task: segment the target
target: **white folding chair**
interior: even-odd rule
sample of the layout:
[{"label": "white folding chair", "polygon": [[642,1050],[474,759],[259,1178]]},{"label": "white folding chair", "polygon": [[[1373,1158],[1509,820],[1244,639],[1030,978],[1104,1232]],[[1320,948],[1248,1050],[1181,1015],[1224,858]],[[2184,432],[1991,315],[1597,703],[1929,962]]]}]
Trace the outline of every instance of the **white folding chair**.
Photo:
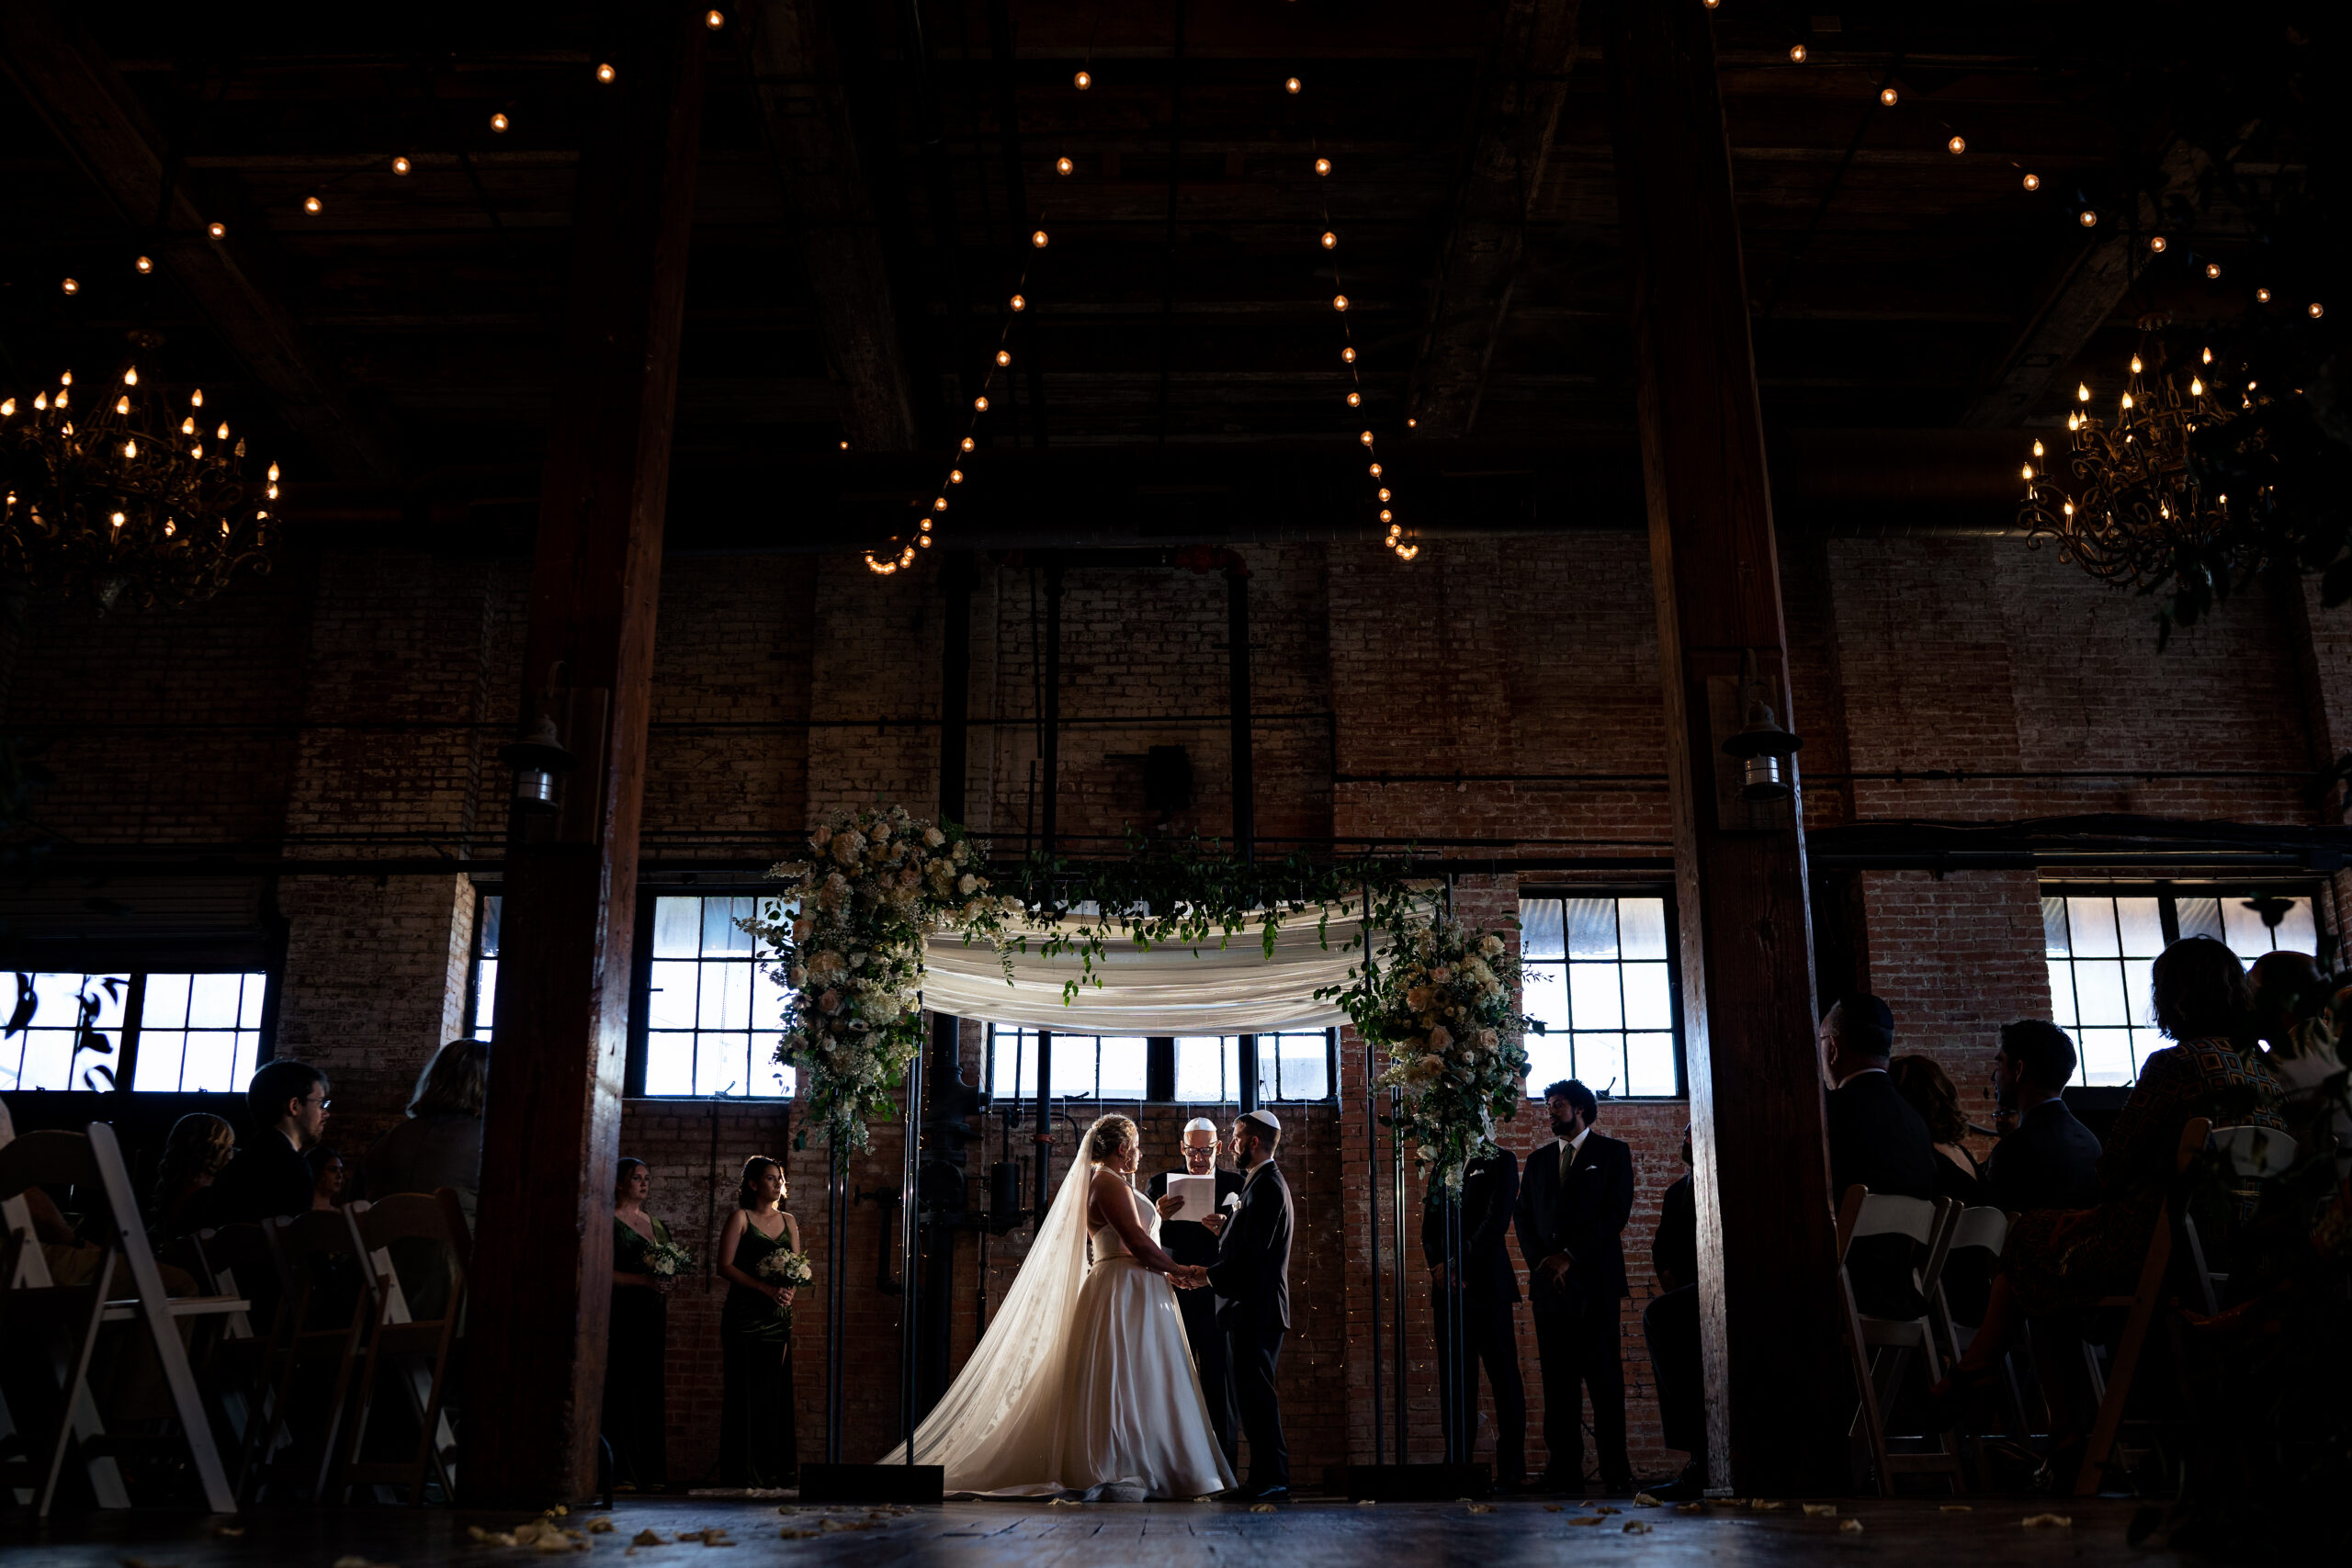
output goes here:
[{"label": "white folding chair", "polygon": [[[1953,1257],[1964,1251],[1982,1250],[1997,1259],[2005,1247],[2009,1216],[1996,1206],[1965,1207],[1954,1215],[1945,1248],[1944,1263],[1948,1273]],[[1975,1329],[1956,1321],[1951,1314],[1942,1278],[1930,1298],[1930,1314],[1939,1337],[1939,1348],[1949,1363],[1958,1363],[1973,1342]],[[2010,1424],[2009,1438],[2020,1444],[2030,1440],[2032,1429],[2012,1358],[2003,1355],[1999,1367],[2006,1413]]]},{"label": "white folding chair", "polygon": [[[176,1324],[243,1312],[247,1303],[232,1296],[169,1297],[164,1291],[112,1128],[95,1122],[83,1134],[46,1131],[25,1134],[0,1147],[0,1199],[9,1200],[4,1255],[0,1255],[0,1347],[21,1358],[9,1381],[12,1416],[21,1429],[37,1420],[47,1431],[23,1430],[27,1455],[0,1463],[6,1483],[28,1492],[38,1515],[46,1517],[54,1504],[69,1451],[76,1450],[92,1471],[95,1495],[102,1506],[127,1506],[118,1468],[107,1461],[127,1445],[107,1433],[86,1382],[99,1334],[108,1325],[135,1325],[153,1351],[188,1458],[208,1507],[216,1512],[232,1512],[235,1505],[214,1440],[212,1419],[199,1394]],[[91,1204],[90,1224],[101,1235],[95,1265],[86,1282],[63,1286],[51,1281],[21,1198],[29,1187],[65,1184]],[[130,1295],[113,1294],[127,1282]]]},{"label": "white folding chair", "polygon": [[1933,1433],[1938,1448],[1924,1453],[1893,1453],[1884,1427],[1884,1409],[1900,1390],[1910,1355],[1918,1353],[1930,1382],[1942,1375],[1935,1332],[1927,1314],[1904,1319],[1870,1316],[1860,1312],[1849,1267],[1853,1242],[1871,1236],[1902,1236],[1926,1253],[1926,1261],[1913,1269],[1913,1283],[1929,1304],[1937,1299],[1951,1227],[1962,1206],[1950,1200],[1927,1200],[1871,1194],[1859,1184],[1848,1190],[1837,1218],[1838,1278],[1846,1315],[1845,1337],[1851,1351],[1859,1399],[1855,1426],[1867,1437],[1880,1494],[1893,1496],[1896,1473],[1939,1473],[1947,1476],[1956,1493],[1965,1487],[1964,1472],[1951,1431]]}]

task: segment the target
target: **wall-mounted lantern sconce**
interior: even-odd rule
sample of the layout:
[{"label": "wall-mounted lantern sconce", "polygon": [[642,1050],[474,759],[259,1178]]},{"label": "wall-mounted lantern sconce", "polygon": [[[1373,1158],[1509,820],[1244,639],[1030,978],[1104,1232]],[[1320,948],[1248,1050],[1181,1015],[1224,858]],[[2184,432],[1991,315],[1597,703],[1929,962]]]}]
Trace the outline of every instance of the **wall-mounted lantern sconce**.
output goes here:
[{"label": "wall-mounted lantern sconce", "polygon": [[562,746],[552,716],[542,716],[536,728],[521,735],[516,741],[502,749],[498,755],[514,773],[514,798],[518,807],[532,813],[553,814],[561,809],[561,776],[575,768],[576,757]]},{"label": "wall-mounted lantern sconce", "polygon": [[1743,653],[1741,692],[1745,705],[1744,728],[1723,743],[1723,751],[1744,761],[1740,795],[1751,803],[1776,803],[1790,800],[1793,792],[1788,762],[1803,746],[1801,738],[1782,728],[1770,700],[1770,688],[1760,679],[1753,649]]}]

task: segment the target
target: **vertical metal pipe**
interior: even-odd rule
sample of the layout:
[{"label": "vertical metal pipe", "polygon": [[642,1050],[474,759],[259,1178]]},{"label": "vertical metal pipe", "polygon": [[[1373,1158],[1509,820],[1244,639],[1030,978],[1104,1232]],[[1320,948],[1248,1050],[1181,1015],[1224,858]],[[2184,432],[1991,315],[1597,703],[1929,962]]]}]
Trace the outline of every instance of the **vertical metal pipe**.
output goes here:
[{"label": "vertical metal pipe", "polygon": [[1260,1108],[1261,1100],[1258,1036],[1252,1032],[1237,1036],[1237,1102],[1239,1113],[1245,1115]]},{"label": "vertical metal pipe", "polygon": [[922,1294],[918,1279],[920,1251],[918,1238],[919,1190],[925,1052],[917,1049],[907,1067],[903,1138],[900,1232],[901,1331],[900,1418],[908,1464],[916,1463],[913,1440],[917,1418],[917,1371],[921,1333]]},{"label": "vertical metal pipe", "polygon": [[1036,1154],[1036,1180],[1033,1227],[1041,1223],[1049,1201],[1050,1156],[1054,1132],[1050,1091],[1052,1031],[1039,1030],[1037,1035],[1039,1048],[1035,1122],[1032,1141]]},{"label": "vertical metal pipe", "polygon": [[[1363,1041],[1365,1126],[1367,1138],[1367,1205],[1371,1284],[1372,1344],[1374,1359],[1372,1376],[1373,1425],[1375,1466],[1385,1462],[1383,1375],[1385,1371],[1379,1364],[1383,1348],[1383,1272],[1378,1182],[1378,1128],[1374,1083],[1376,1073],[1374,1048],[1369,1040]],[[1369,937],[1367,933],[1367,965],[1369,962]]]},{"label": "vertical metal pipe", "polygon": [[844,1336],[847,1200],[845,1176],[839,1148],[828,1139],[828,1169],[826,1454],[828,1463],[842,1463],[842,1451]]},{"label": "vertical metal pipe", "polygon": [[1391,1277],[1392,1306],[1392,1381],[1396,1461],[1400,1464],[1407,1462],[1408,1441],[1407,1379],[1408,1370],[1407,1328],[1407,1288],[1403,1242],[1407,1232],[1405,1159],[1402,1140],[1394,1124],[1401,1110],[1401,1092],[1394,1088],[1389,1092],[1392,1218],[1396,1237],[1396,1259]]},{"label": "vertical metal pipe", "polygon": [[1230,753],[1232,783],[1232,826],[1236,856],[1246,863],[1254,859],[1255,840],[1249,584],[1247,570],[1238,566],[1227,572]]},{"label": "vertical metal pipe", "polygon": [[[1041,833],[1043,852],[1050,859],[1057,850],[1061,668],[1061,630],[1064,581],[1062,569],[1057,565],[1046,569],[1047,597],[1044,657],[1046,670],[1041,716],[1042,792]],[[1041,1099],[1049,1092],[1049,1083],[1041,1077]]]}]

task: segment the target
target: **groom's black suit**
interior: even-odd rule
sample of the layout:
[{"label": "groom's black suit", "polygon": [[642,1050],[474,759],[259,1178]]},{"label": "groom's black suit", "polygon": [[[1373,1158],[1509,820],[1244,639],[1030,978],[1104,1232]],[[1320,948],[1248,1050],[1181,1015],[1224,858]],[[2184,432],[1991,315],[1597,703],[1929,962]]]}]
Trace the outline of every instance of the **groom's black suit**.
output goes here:
[{"label": "groom's black suit", "polygon": [[1290,1325],[1287,1273],[1293,1229],[1293,1206],[1285,1180],[1271,1158],[1257,1168],[1245,1183],[1240,1208],[1228,1219],[1220,1235],[1217,1256],[1207,1270],[1217,1297],[1217,1321],[1226,1333],[1229,1366],[1242,1427],[1250,1444],[1250,1489],[1289,1485],[1289,1472],[1274,1379],[1283,1338]]},{"label": "groom's black suit", "polygon": [[[1229,1467],[1238,1465],[1238,1418],[1225,1334],[1216,1318],[1217,1299],[1212,1290],[1177,1291],[1176,1295],[1214,1430]],[[1197,1221],[1173,1220],[1163,1223],[1159,1243],[1178,1263],[1188,1266],[1214,1264],[1218,1255],[1219,1240]],[[1218,1212],[1231,1216],[1228,1199],[1238,1198],[1245,1180],[1239,1172],[1216,1169],[1215,1192]],[[1153,1175],[1147,1191],[1155,1204],[1165,1195],[1170,1174]]]}]

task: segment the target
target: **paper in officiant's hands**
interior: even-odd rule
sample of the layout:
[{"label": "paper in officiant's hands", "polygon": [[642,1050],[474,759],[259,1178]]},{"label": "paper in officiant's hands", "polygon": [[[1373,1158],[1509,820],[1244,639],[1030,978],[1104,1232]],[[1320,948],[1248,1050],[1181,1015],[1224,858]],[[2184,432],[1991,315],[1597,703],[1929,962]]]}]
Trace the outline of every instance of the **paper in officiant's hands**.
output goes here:
[{"label": "paper in officiant's hands", "polygon": [[1166,1181],[1165,1192],[1182,1200],[1182,1206],[1167,1218],[1171,1221],[1186,1221],[1198,1223],[1216,1212],[1216,1178],[1214,1174],[1202,1176],[1178,1173],[1170,1175]]}]

